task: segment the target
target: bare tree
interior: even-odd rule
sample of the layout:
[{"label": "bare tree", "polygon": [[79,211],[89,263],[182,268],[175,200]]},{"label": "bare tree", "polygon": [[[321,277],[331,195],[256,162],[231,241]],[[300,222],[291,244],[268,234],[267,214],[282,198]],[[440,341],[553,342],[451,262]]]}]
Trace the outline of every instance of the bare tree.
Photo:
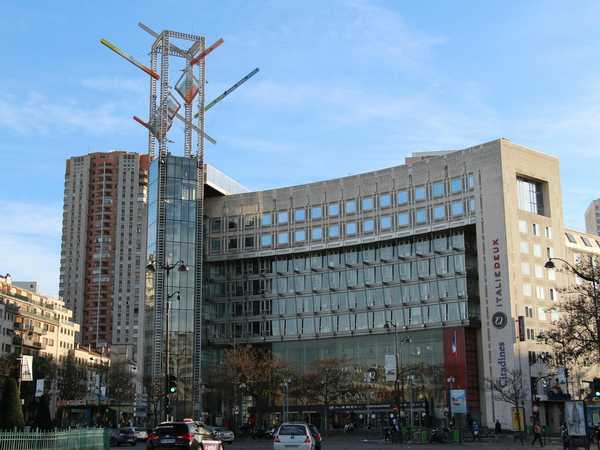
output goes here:
[{"label": "bare tree", "polygon": [[[521,370],[512,370],[507,373],[505,377],[493,379],[488,379],[487,383],[495,400],[502,401],[509,404],[515,408],[519,415],[522,413],[520,408],[524,406],[527,396],[527,392],[524,387]],[[521,423],[519,419],[519,428]],[[524,421],[525,424],[525,417],[523,417]],[[521,431],[525,430],[519,429]]]}]

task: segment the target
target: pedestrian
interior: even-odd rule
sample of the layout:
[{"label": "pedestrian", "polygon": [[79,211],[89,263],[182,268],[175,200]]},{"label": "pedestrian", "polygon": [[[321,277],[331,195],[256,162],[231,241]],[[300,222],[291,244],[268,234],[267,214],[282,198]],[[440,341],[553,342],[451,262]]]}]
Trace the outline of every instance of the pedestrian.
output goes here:
[{"label": "pedestrian", "polygon": [[501,434],[502,431],[502,427],[500,421],[497,419],[495,423],[495,434],[497,435]]},{"label": "pedestrian", "polygon": [[563,422],[560,429],[561,439],[563,446],[563,450],[566,450],[569,446],[569,440],[568,429],[566,423]]},{"label": "pedestrian", "polygon": [[477,440],[480,442],[481,442],[480,431],[479,425],[477,421],[473,421],[472,424],[472,429],[473,443],[476,439]]},{"label": "pedestrian", "polygon": [[536,441],[539,441],[541,447],[545,446],[544,445],[542,438],[542,428],[538,421],[533,426],[533,430],[534,438],[531,445],[535,445]]}]

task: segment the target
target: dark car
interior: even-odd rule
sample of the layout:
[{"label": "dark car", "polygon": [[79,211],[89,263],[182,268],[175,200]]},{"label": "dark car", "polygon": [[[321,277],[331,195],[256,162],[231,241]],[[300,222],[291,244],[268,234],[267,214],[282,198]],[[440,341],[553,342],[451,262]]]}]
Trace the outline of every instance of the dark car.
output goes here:
[{"label": "dark car", "polygon": [[187,449],[197,450],[202,448],[201,443],[202,437],[194,423],[190,422],[163,422],[149,435],[147,442],[147,450],[180,449],[184,448]]},{"label": "dark car", "polygon": [[315,448],[316,450],[320,450],[322,446],[322,437],[317,427],[313,424],[309,424],[309,428],[312,436],[314,438],[315,444]]},{"label": "dark car", "polygon": [[119,429],[112,433],[110,440],[110,446],[119,446],[122,444],[128,444],[132,446],[135,446],[137,442],[137,437],[135,429],[130,427],[125,427]]}]

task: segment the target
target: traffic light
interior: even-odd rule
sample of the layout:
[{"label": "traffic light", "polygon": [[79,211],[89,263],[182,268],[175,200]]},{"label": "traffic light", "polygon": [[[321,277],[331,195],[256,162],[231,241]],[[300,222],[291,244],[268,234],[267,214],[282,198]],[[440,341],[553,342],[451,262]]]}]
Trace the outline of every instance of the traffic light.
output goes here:
[{"label": "traffic light", "polygon": [[177,391],[177,379],[175,376],[171,375],[168,377],[166,393],[169,394],[175,394]]}]

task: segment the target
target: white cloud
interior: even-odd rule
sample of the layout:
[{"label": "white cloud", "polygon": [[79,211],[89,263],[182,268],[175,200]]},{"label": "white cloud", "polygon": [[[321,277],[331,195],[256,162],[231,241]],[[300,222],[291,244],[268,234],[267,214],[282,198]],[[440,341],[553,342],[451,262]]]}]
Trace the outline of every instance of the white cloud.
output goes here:
[{"label": "white cloud", "polygon": [[10,273],[14,280],[35,280],[39,282],[42,292],[52,295],[57,295],[58,288],[61,223],[61,210],[59,206],[50,206],[41,204],[8,202],[1,201],[0,206],[0,245],[0,273]]}]

